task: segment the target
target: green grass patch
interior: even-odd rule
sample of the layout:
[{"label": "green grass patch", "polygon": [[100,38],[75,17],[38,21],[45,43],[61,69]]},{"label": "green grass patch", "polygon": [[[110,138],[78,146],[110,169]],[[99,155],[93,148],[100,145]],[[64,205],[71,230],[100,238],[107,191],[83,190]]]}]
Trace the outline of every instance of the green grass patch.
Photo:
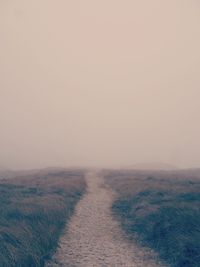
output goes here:
[{"label": "green grass patch", "polygon": [[160,258],[173,267],[200,267],[200,185],[198,177],[187,176],[183,174],[182,179],[180,173],[159,172],[151,173],[150,177],[148,173],[140,172],[120,172],[111,172],[106,174],[108,183],[118,192],[119,197],[113,204],[112,208],[115,216],[119,219],[123,228],[131,239],[137,239],[140,244],[151,247],[159,254]]},{"label": "green grass patch", "polygon": [[28,176],[18,177],[12,179],[0,181],[0,267],[39,267],[44,266],[45,262],[52,254],[56,248],[62,231],[73,212],[76,204],[84,192],[86,186],[84,178],[84,172],[75,170],[67,171],[52,171],[44,170]]}]

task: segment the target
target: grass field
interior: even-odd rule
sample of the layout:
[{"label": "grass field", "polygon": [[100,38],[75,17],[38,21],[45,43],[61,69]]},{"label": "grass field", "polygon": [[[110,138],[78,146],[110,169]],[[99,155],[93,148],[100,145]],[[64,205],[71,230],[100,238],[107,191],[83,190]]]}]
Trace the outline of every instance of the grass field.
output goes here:
[{"label": "grass field", "polygon": [[39,267],[44,266],[45,262],[51,255],[54,251],[56,247],[62,230],[72,214],[75,206],[77,202],[85,191],[86,186],[84,178],[84,171],[80,170],[70,170],[59,169],[55,170],[43,170],[34,172],[28,175],[26,174],[10,179],[4,179],[0,181],[0,267]]},{"label": "grass field", "polygon": [[151,247],[159,254],[160,258],[166,262],[171,266],[176,267],[200,267],[200,170],[187,170],[185,171],[168,172],[150,171],[105,171],[105,177],[110,186],[116,190],[118,197],[112,207],[114,215],[119,219],[123,228],[131,239],[135,239],[143,245]]}]

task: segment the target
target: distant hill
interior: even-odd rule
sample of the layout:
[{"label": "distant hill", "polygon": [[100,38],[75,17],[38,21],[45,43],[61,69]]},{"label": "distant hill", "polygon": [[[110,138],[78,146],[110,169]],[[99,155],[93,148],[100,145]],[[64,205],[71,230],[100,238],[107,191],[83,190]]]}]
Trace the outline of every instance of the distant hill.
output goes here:
[{"label": "distant hill", "polygon": [[[50,167],[46,168],[39,169],[21,170],[12,170],[0,168],[0,180],[5,179],[10,179],[18,177],[22,177],[27,176],[27,177],[33,175],[37,176],[38,175],[42,176],[43,175],[45,176],[49,174],[54,175],[57,173],[59,173],[59,174],[63,172],[69,175],[71,173],[77,173],[76,174],[80,171],[84,172],[83,171],[83,168],[71,168],[53,167]],[[75,171],[76,169],[76,172]]]},{"label": "distant hill", "polygon": [[129,169],[146,170],[169,170],[167,171],[174,170],[178,170],[178,167],[174,165],[169,164],[160,162],[153,162],[149,163],[139,163],[132,165],[126,167]]},{"label": "distant hill", "polygon": [[15,176],[15,172],[11,171],[12,170],[0,169],[0,179],[11,178],[13,178]]},{"label": "distant hill", "polygon": [[0,169],[0,179],[9,179],[19,176],[32,175],[30,174],[38,173],[38,170],[15,170],[3,169],[4,168]]}]

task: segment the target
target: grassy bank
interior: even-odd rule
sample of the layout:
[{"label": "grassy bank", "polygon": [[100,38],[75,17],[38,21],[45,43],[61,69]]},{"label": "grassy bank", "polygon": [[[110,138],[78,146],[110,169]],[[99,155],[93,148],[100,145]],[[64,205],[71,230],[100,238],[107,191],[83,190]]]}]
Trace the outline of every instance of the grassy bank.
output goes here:
[{"label": "grassy bank", "polygon": [[72,214],[75,206],[85,189],[84,172],[75,170],[45,170],[34,172],[32,174],[21,176],[10,179],[4,179],[0,181],[0,267],[41,267],[54,251],[56,247],[62,230]]},{"label": "grassy bank", "polygon": [[119,198],[114,203],[112,208],[115,215],[120,221],[123,228],[130,238],[137,239],[143,245],[151,247],[159,254],[160,258],[166,262],[171,266],[176,267],[200,267],[200,174],[199,170],[189,171],[167,172],[117,171],[106,172],[105,175],[108,182],[118,193]]}]

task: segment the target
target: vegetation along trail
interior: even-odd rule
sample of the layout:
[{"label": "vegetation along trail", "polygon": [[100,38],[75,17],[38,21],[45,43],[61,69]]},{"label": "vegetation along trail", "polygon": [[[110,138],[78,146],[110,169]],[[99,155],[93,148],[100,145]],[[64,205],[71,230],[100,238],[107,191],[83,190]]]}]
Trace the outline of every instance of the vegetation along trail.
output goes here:
[{"label": "vegetation along trail", "polygon": [[91,172],[87,174],[86,178],[88,186],[88,191],[76,207],[76,211],[71,220],[66,230],[60,240],[59,248],[58,249],[50,263],[47,264],[48,267],[97,267],[151,267],[160,267],[159,263],[155,261],[155,255],[149,250],[139,247],[133,243],[130,244],[124,237],[124,235],[117,221],[114,220],[111,213],[111,206],[115,197],[112,191],[104,185],[104,180],[100,173]]}]

